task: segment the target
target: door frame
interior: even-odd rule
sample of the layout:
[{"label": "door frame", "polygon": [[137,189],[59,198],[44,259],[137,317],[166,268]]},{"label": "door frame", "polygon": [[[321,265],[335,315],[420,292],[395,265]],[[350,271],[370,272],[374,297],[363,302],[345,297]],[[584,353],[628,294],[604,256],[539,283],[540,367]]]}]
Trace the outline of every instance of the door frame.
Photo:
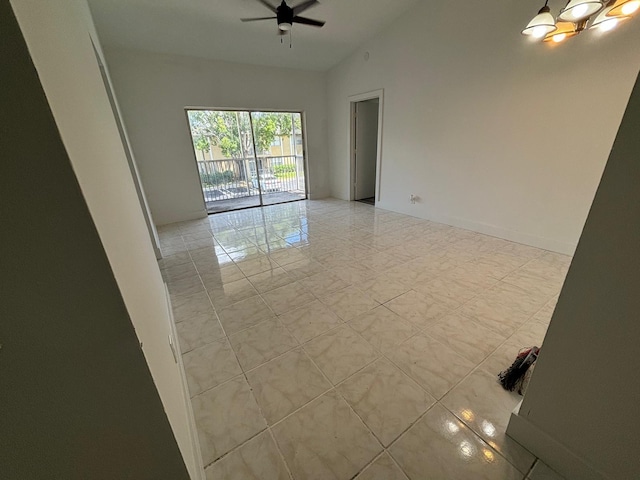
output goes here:
[{"label": "door frame", "polygon": [[90,32],[90,39],[105,89],[116,124],[130,171],[147,229],[148,229],[151,242],[157,261],[163,258],[156,226],[153,221],[148,203],[126,129],[122,117],[119,105],[116,98],[108,70],[98,50],[92,33]]},{"label": "door frame", "polygon": [[[194,154],[194,171],[202,197],[203,205],[203,209],[207,216],[217,213],[224,213],[230,211],[234,211],[293,202],[309,199],[309,188],[310,184],[309,175],[308,154],[306,128],[306,110],[263,108],[250,108],[216,107],[187,106],[184,109],[187,131],[192,150]],[[206,203],[198,169],[197,153],[193,144],[193,138],[188,113],[190,111],[216,111],[257,113],[264,112],[283,113],[300,114],[301,118],[301,128],[305,195],[304,199],[285,201],[267,205],[263,205],[262,199],[260,194],[260,204],[256,206],[243,207],[223,212],[208,213]],[[253,123],[251,122],[252,139],[254,146],[254,155],[255,153],[255,140],[253,130]]]},{"label": "door frame", "polygon": [[359,94],[348,96],[349,106],[349,127],[348,144],[350,159],[349,192],[349,201],[355,201],[356,159],[355,141],[356,135],[356,122],[355,118],[356,110],[356,103],[373,99],[379,99],[378,110],[378,120],[376,169],[375,192],[375,199],[377,204],[381,199],[381,178],[382,156],[383,115],[384,103],[384,89],[379,89]]}]

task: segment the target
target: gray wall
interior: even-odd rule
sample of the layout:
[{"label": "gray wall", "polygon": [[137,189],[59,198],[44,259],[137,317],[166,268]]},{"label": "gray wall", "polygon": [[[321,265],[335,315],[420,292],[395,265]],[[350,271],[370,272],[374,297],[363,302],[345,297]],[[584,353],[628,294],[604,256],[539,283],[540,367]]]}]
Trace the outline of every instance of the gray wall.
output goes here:
[{"label": "gray wall", "polygon": [[526,445],[535,435],[548,437],[542,443],[567,449],[563,458],[555,458],[555,451],[547,452],[544,445],[531,444],[533,451],[568,478],[586,478],[584,473],[577,477],[574,459],[593,468],[595,478],[628,479],[640,476],[640,416],[638,412],[640,389],[638,370],[638,343],[640,331],[640,82],[637,81],[605,169],[550,325],[541,355],[519,414],[529,431],[517,439]]},{"label": "gray wall", "polygon": [[176,479],[189,478],[103,248],[81,192],[20,31],[7,0],[0,0],[0,137],[0,204],[2,208],[1,253],[0,352],[0,468],[2,479],[62,478],[67,479]]}]

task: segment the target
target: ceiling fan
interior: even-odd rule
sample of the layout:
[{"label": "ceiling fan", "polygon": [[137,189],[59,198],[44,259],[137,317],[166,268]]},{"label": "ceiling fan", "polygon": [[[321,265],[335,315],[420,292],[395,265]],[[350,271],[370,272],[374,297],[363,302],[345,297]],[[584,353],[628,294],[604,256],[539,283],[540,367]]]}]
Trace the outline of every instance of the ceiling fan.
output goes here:
[{"label": "ceiling fan", "polygon": [[277,19],[279,34],[283,35],[290,31],[294,23],[308,25],[318,27],[322,27],[326,22],[299,16],[300,13],[318,4],[318,0],[310,0],[304,1],[298,5],[293,7],[288,6],[284,0],[281,3],[277,8],[265,0],[256,0],[273,12],[276,16],[249,18],[242,18],[241,22],[248,22]]}]

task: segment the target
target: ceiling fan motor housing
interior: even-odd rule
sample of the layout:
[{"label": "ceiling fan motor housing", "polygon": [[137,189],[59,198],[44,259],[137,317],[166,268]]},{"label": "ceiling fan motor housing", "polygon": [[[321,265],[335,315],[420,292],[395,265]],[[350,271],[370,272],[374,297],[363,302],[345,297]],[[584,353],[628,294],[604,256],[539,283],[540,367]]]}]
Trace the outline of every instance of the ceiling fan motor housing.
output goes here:
[{"label": "ceiling fan motor housing", "polygon": [[291,29],[293,21],[294,14],[292,8],[290,7],[283,1],[277,8],[277,13],[276,11],[278,25],[281,30],[286,31]]}]

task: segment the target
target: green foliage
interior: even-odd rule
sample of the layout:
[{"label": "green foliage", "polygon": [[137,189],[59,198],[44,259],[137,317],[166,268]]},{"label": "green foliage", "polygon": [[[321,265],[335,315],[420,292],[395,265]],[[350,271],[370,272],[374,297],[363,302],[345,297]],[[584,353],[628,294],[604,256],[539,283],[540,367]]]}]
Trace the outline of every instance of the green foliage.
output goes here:
[{"label": "green foliage", "polygon": [[208,145],[219,146],[224,156],[228,158],[242,158],[245,151],[249,152],[251,141],[247,114],[243,115],[236,112],[220,111],[199,111],[188,111],[188,116],[195,148],[202,151],[210,149]]},{"label": "green foliage", "polygon": [[227,170],[222,172],[204,173],[200,173],[201,183],[210,185],[215,186],[223,184],[232,182],[234,179],[234,172],[230,170]]},{"label": "green foliage", "polygon": [[[226,158],[241,158],[252,155],[253,145],[251,135],[251,125],[249,125],[249,114],[240,112],[192,110],[188,114],[195,150],[205,151],[209,149],[209,145],[218,146]],[[251,114],[253,121],[253,127],[256,148],[259,154],[269,152],[270,147],[276,136],[290,136],[293,128],[298,133],[301,129],[301,118],[300,114],[269,112],[256,112]]]},{"label": "green foliage", "polygon": [[275,165],[272,169],[275,176],[280,177],[291,176],[289,175],[285,175],[287,174],[296,172],[296,168],[294,165],[290,164],[284,164],[282,165]]},{"label": "green foliage", "polygon": [[201,136],[196,139],[194,139],[194,145],[196,149],[197,150],[201,151],[205,151],[209,149],[209,142],[206,138],[206,137]]},{"label": "green foliage", "polygon": [[253,114],[255,139],[256,139],[256,149],[261,153],[269,152],[270,147],[276,136],[288,135],[291,131],[291,114],[267,113],[258,112]]}]

